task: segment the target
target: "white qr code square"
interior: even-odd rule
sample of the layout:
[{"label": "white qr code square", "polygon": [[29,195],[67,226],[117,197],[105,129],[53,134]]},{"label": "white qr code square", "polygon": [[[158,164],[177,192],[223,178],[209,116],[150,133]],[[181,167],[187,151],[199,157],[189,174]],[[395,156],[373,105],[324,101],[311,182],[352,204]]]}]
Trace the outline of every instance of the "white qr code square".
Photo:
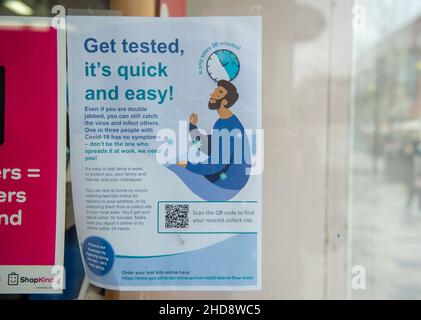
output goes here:
[{"label": "white qr code square", "polygon": [[180,228],[180,229],[189,227],[189,215],[188,217],[189,209],[189,205],[187,204],[165,204],[165,228]]}]

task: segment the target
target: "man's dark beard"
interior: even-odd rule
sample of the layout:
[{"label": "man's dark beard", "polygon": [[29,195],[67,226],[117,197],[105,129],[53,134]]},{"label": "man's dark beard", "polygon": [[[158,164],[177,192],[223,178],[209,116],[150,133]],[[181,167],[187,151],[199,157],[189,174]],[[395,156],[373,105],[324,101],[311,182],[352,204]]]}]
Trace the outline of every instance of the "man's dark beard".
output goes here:
[{"label": "man's dark beard", "polygon": [[210,102],[210,99],[208,103],[208,108],[211,110],[216,110],[220,108],[221,107],[221,103],[222,99],[219,99],[214,102],[215,103]]}]

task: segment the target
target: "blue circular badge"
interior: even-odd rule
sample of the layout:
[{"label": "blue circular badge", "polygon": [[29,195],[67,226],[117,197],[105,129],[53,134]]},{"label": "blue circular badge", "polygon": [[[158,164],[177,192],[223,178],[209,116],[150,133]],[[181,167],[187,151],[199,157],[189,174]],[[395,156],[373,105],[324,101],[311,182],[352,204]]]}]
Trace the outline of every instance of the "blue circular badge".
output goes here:
[{"label": "blue circular badge", "polygon": [[111,269],[113,265],[114,261],[114,251],[110,243],[104,239],[99,237],[94,236],[86,238],[82,245],[82,248],[84,259],[86,265],[92,273],[99,276],[103,276],[107,274]]}]

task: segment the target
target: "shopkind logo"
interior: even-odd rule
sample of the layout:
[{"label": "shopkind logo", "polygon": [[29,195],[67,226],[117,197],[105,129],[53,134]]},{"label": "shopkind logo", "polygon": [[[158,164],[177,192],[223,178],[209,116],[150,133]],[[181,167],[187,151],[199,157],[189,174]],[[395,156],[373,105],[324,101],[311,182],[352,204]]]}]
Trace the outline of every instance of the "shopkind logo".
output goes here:
[{"label": "shopkind logo", "polygon": [[20,284],[18,283],[22,284],[31,283],[36,285],[39,284],[52,284],[54,281],[54,277],[47,277],[43,276],[37,277],[19,276],[19,274],[13,272],[8,275],[8,285],[11,286],[16,286]]},{"label": "shopkind logo", "polygon": [[38,284],[52,284],[54,280],[54,277],[47,277],[43,276],[39,277],[33,277],[21,276],[19,280],[21,284],[29,283]]},{"label": "shopkind logo", "polygon": [[52,266],[52,276],[32,276],[20,275],[15,272],[11,272],[8,276],[8,286],[27,285],[33,285],[40,288],[52,288],[57,290],[60,289],[65,289],[64,282],[64,266]]}]

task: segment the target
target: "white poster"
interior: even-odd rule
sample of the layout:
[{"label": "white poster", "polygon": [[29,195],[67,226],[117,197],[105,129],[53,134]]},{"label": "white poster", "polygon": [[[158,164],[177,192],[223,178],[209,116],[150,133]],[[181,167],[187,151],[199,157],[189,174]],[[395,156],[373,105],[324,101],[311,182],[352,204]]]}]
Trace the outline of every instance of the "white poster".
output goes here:
[{"label": "white poster", "polygon": [[91,283],[104,288],[123,290],[253,290],[261,288],[261,173],[263,165],[263,136],[261,128],[261,17],[142,18],[136,17],[68,17],[68,69],[72,182],[78,234],[86,272]]}]

